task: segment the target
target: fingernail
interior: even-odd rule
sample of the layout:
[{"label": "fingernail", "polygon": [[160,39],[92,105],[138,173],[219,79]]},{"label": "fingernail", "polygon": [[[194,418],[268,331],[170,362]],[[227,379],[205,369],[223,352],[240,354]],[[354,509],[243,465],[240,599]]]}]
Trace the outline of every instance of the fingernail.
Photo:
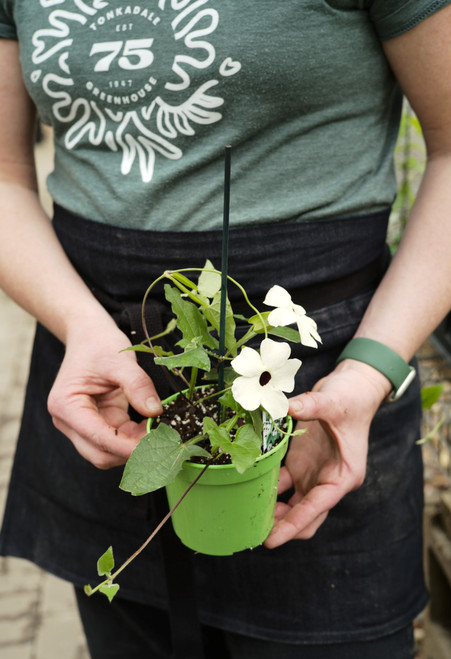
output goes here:
[{"label": "fingernail", "polygon": [[147,410],[151,413],[156,413],[160,412],[162,408],[160,400],[156,397],[154,396],[150,396],[146,401],[146,406]]}]

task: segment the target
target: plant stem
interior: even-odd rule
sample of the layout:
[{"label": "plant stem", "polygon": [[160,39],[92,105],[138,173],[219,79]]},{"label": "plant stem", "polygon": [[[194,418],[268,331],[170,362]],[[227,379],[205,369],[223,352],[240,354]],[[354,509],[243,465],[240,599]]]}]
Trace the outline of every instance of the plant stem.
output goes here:
[{"label": "plant stem", "polygon": [[232,432],[231,431],[237,424],[239,416],[236,414],[234,414],[228,421],[226,424],[225,428],[228,433]]},{"label": "plant stem", "polygon": [[[258,309],[251,303],[247,294],[243,286],[239,282],[229,275],[227,275],[227,280],[235,285],[239,289],[248,305],[255,313],[260,319],[266,336],[267,336],[267,332],[264,321]],[[176,271],[166,271],[163,275],[159,277],[158,281],[164,278],[165,276],[175,283],[172,278],[175,273],[192,272],[209,272],[216,273],[222,275],[221,271],[217,270],[214,268],[210,269],[200,268],[183,268]],[[146,297],[149,292],[151,287],[150,286],[146,293]],[[199,304],[205,305],[205,303],[199,300]],[[154,284],[150,285],[153,287]]]},{"label": "plant stem", "polygon": [[194,367],[192,367],[191,372],[188,395],[188,399],[191,401],[193,397],[194,389],[195,389],[198,375],[198,368]]},{"label": "plant stem", "polygon": [[206,436],[203,432],[202,434],[197,435],[186,441],[184,443],[185,446],[189,446],[193,445],[206,438]]},{"label": "plant stem", "polygon": [[[141,318],[144,335],[145,335],[147,342],[155,357],[157,356],[152,344],[152,341],[149,335],[148,329],[145,316],[145,308],[148,296],[155,285],[160,281],[168,277],[167,272],[165,273],[153,281],[146,291],[141,306]],[[183,392],[182,388],[178,381],[173,377],[171,372],[165,366],[161,366],[162,370],[168,381],[179,394],[186,400],[188,400]],[[186,381],[182,373],[178,369],[174,369],[174,373],[181,379],[186,382]]]},{"label": "plant stem", "polygon": [[198,399],[197,404],[202,404],[203,402],[215,397],[217,397],[223,394],[227,391],[231,389],[231,388],[232,387],[228,386],[224,388],[224,389],[216,391],[208,395]]},{"label": "plant stem", "polygon": [[[235,347],[237,349],[247,342],[256,335],[256,334],[251,327],[246,333],[236,344]],[[229,353],[228,353],[224,356],[227,357]]]},{"label": "plant stem", "polygon": [[[183,293],[187,295],[193,301],[200,306],[208,306],[208,304],[196,295],[183,283],[175,276],[179,273],[175,273],[170,275],[167,275],[168,279]],[[194,290],[195,286],[194,283],[190,282]]]},{"label": "plant stem", "polygon": [[154,530],[141,546],[110,576],[91,590],[88,596],[92,595],[102,587],[102,586],[113,582],[116,578],[150,543],[168,520],[170,519],[174,512],[189,492],[199,480],[213,461],[211,459],[205,466],[199,474],[183,493],[179,499],[160,522]]}]

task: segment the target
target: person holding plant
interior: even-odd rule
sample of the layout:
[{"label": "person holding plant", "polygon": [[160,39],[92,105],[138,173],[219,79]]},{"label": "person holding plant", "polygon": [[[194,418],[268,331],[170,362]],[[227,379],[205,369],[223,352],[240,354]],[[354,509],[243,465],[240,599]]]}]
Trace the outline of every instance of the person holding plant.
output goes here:
[{"label": "person holding plant", "polygon": [[[334,0],[245,3],[208,0],[157,0],[141,4],[103,0],[0,0],[0,285],[38,320],[23,420],[0,542],[0,553],[24,557],[74,583],[92,657],[170,657],[166,592],[159,539],[129,568],[114,603],[84,596],[80,588],[92,577],[92,564],[111,542],[125,558],[157,523],[151,497],[130,498],[118,489],[123,465],[146,430],[143,417],[159,415],[167,384],[127,349],[141,327],[136,313],[148,284],[164,270],[203,266],[207,257],[218,267],[221,252],[222,168],[224,145],[233,146],[229,271],[257,304],[277,284],[289,295],[274,308],[296,323],[302,306],[315,321],[322,341],[317,350],[303,344],[292,348],[292,357],[302,361],[289,411],[307,433],[292,438],[280,480],[275,525],[264,546],[225,558],[191,555],[206,657],[413,658],[412,621],[427,602],[421,567],[422,465],[417,439],[420,416],[419,384],[407,362],[451,307],[450,214],[451,9],[449,0]],[[426,172],[399,249],[390,264],[385,246],[387,221],[395,193],[393,155],[402,103],[401,87],[421,121],[428,152]],[[55,133],[55,168],[48,181],[56,210],[51,223],[39,204],[33,158],[35,112]],[[171,318],[170,308],[156,291],[149,321],[152,336],[162,332]]]}]

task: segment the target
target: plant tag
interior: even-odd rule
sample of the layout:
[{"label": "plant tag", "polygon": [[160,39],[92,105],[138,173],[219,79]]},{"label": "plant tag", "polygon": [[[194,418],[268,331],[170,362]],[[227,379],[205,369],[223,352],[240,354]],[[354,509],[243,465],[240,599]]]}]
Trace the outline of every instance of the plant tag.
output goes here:
[{"label": "plant tag", "polygon": [[273,449],[276,444],[283,434],[280,431],[277,426],[280,426],[283,421],[282,419],[277,420],[273,422],[269,414],[263,409],[262,417],[263,421],[262,440],[262,452],[264,453],[268,452]]}]

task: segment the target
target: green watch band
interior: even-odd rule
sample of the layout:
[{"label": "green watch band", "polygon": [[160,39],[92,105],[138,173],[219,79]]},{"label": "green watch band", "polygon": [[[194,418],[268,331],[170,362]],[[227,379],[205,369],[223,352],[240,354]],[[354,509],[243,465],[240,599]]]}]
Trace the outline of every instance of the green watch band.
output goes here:
[{"label": "green watch band", "polygon": [[394,389],[387,400],[393,401],[397,400],[401,397],[415,377],[416,373],[415,369],[412,367],[393,350],[383,344],[368,338],[359,337],[351,340],[346,346],[338,358],[337,363],[345,359],[351,359],[363,362],[371,366],[386,376],[393,386]]}]

